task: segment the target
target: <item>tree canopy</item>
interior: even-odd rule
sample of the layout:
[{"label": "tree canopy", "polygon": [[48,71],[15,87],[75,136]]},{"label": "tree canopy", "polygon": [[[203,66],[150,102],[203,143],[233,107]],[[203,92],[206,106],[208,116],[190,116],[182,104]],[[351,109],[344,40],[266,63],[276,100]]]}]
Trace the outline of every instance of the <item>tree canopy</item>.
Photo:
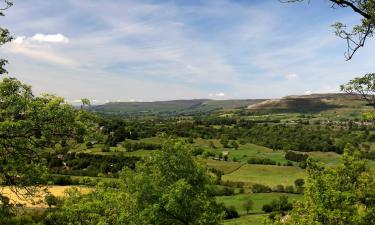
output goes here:
[{"label": "tree canopy", "polygon": [[339,224],[352,225],[360,225],[375,224],[375,185],[374,174],[368,167],[363,157],[362,152],[351,147],[346,148],[342,158],[344,164],[336,168],[325,168],[310,161],[308,169],[308,178],[304,195],[304,201],[296,205],[290,215],[280,220],[277,220],[276,224],[305,225],[335,225]]},{"label": "tree canopy", "polygon": [[[11,37],[8,29],[0,27],[0,46],[12,40],[12,37]],[[6,0],[5,1],[5,6],[0,6],[0,16],[4,16],[4,15],[3,11],[7,9],[13,5],[12,1]],[[7,73],[7,72],[4,67],[4,66],[9,62],[5,59],[0,58],[0,75]]]},{"label": "tree canopy", "polygon": [[[360,24],[353,26],[351,30],[347,30],[347,25],[341,22],[337,22],[331,26],[335,29],[335,34],[339,37],[345,40],[347,45],[347,49],[344,55],[347,60],[353,59],[352,58],[357,51],[357,50],[364,46],[368,38],[373,37],[375,26],[375,0],[327,0],[332,3],[331,8],[350,8],[356,13],[361,16],[361,20]],[[278,0],[281,2],[302,2],[306,1],[306,0]],[[310,0],[307,0],[309,3]]]},{"label": "tree canopy", "polygon": [[209,225],[219,224],[223,215],[221,206],[216,203],[214,198],[210,195],[212,180],[205,168],[195,162],[191,155],[190,150],[184,143],[170,140],[165,143],[160,151],[136,165],[136,170],[127,169],[123,171],[119,183],[113,186],[99,185],[92,194],[82,195],[77,192],[70,192],[70,196],[65,202],[61,209],[50,215],[47,219],[46,224],[156,224]]},{"label": "tree canopy", "polygon": [[[0,83],[0,186],[5,185],[10,186],[15,190],[21,188],[26,190],[26,195],[33,195],[36,186],[43,184],[44,176],[46,172],[45,161],[41,155],[45,152],[65,148],[72,144],[82,142],[87,133],[87,131],[93,124],[87,112],[74,109],[71,105],[65,104],[63,99],[52,95],[44,95],[40,97],[35,97],[32,92],[30,86],[23,84],[15,78],[4,78]],[[3,195],[0,201],[0,205],[5,205],[6,199]]]}]

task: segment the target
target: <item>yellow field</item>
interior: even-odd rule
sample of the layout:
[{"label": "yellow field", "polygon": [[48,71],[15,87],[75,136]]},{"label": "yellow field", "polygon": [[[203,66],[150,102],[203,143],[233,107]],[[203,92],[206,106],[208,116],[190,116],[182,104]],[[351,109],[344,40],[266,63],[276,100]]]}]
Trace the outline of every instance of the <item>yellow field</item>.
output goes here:
[{"label": "yellow field", "polygon": [[[27,207],[32,208],[46,208],[47,206],[44,202],[44,198],[47,193],[47,192],[42,189],[40,189],[40,190],[36,196],[32,197],[32,199],[25,199],[24,195],[25,195],[26,191],[24,190],[19,190],[16,195],[16,193],[12,191],[10,187],[0,187],[0,193],[10,198],[12,203],[17,204],[21,204]],[[92,190],[91,189],[87,187],[77,186],[49,186],[47,190],[48,190],[48,192],[55,196],[60,197],[64,197],[65,193],[66,190],[74,187],[78,189],[81,193],[88,193]]]}]

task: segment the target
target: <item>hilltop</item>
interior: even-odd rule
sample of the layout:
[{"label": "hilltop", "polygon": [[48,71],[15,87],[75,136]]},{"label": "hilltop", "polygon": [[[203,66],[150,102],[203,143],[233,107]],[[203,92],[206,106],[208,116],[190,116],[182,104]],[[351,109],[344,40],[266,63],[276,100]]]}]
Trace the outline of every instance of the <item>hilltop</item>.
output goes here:
[{"label": "hilltop", "polygon": [[279,99],[248,99],[226,100],[197,99],[189,100],[176,100],[166,101],[144,102],[112,102],[101,105],[91,107],[92,111],[104,114],[115,115],[160,115],[164,116],[177,115],[192,115],[207,114],[221,110],[236,110],[240,109],[248,111],[268,113],[269,112],[287,112],[310,113],[316,113],[331,110],[351,110],[357,111],[366,109],[366,104],[359,95],[353,95],[347,94],[336,93],[332,94],[322,94],[300,95],[287,96]]},{"label": "hilltop", "polygon": [[195,99],[191,100],[176,100],[166,101],[144,102],[112,102],[102,105],[90,107],[92,111],[105,114],[126,115],[187,115],[206,114],[217,110],[221,110],[241,108],[245,108],[251,105],[259,103],[264,101],[266,99],[255,99],[233,100],[222,100],[200,99]]}]

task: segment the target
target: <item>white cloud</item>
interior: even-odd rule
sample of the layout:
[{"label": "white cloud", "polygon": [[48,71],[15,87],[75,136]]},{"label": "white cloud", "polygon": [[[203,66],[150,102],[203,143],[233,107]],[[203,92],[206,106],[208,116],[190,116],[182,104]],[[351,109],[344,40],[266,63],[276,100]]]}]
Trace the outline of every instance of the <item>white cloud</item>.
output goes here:
[{"label": "white cloud", "polygon": [[16,38],[12,41],[14,44],[20,44],[24,43],[24,42],[26,38],[25,36],[20,36]]},{"label": "white cloud", "polygon": [[284,77],[288,80],[295,80],[299,78],[299,76],[297,74],[293,73],[292,74],[288,74]]},{"label": "white cloud", "polygon": [[209,96],[212,97],[225,97],[225,93],[219,92],[221,93],[210,93]]},{"label": "white cloud", "polygon": [[62,54],[56,46],[46,44],[50,43],[54,44],[63,43],[68,43],[70,39],[59,33],[55,35],[50,35],[36,34],[32,37],[20,36],[16,37],[10,44],[5,46],[6,51],[10,52],[10,53],[23,55],[31,58],[45,61],[56,64],[68,66],[73,66],[75,63],[68,57],[62,56]]},{"label": "white cloud", "polygon": [[312,92],[311,90],[308,90],[304,92],[305,95],[309,95],[313,93]]},{"label": "white cloud", "polygon": [[69,41],[69,39],[63,35],[59,33],[57,34],[42,34],[38,33],[31,37],[31,41],[32,40],[39,42],[56,43],[68,43]]}]

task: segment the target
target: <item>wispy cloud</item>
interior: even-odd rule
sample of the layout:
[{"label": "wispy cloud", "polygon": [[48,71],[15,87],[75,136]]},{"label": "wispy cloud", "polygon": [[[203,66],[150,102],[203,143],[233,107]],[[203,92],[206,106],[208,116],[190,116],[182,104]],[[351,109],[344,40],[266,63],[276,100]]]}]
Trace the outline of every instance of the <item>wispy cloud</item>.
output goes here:
[{"label": "wispy cloud", "polygon": [[39,42],[56,43],[68,43],[69,41],[69,39],[63,35],[59,33],[57,34],[38,34],[40,33],[36,34],[30,39]]},{"label": "wispy cloud", "polygon": [[[102,2],[85,0],[20,1],[8,11],[4,21],[17,38],[2,50],[10,60],[9,71],[31,84],[39,91],[56,93],[70,99],[78,99],[85,97],[108,100],[131,99],[157,100],[179,98],[205,98],[209,92],[211,97],[232,98],[279,97],[292,94],[301,94],[308,90],[332,90],[324,87],[328,84],[334,87],[363,72],[375,69],[373,63],[374,55],[368,50],[363,50],[353,62],[346,63],[342,55],[344,46],[334,37],[328,25],[337,20],[331,16],[331,9],[325,4],[318,3],[310,6],[299,4],[286,5],[271,1],[233,1],[229,0],[187,1],[161,1],[131,0]],[[335,15],[341,18],[349,16],[338,10]],[[374,42],[368,42],[368,49],[375,47]]]},{"label": "wispy cloud", "polygon": [[295,80],[299,78],[299,76],[297,74],[293,73],[289,74],[288,74],[284,77],[288,80]]}]

